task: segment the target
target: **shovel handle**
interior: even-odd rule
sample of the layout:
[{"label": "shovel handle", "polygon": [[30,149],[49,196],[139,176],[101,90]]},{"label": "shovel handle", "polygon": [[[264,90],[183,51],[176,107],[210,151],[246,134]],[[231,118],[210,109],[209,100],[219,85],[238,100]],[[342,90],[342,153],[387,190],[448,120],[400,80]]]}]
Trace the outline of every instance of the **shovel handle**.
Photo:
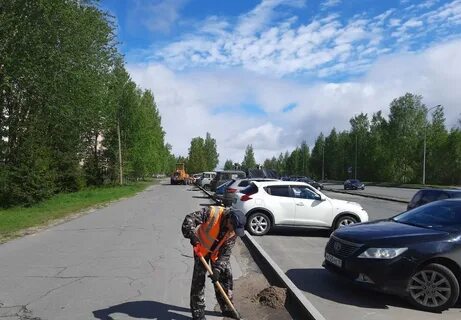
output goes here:
[{"label": "shovel handle", "polygon": [[[217,281],[216,280],[215,285],[218,289],[225,300],[227,304],[231,309],[237,319],[240,319],[240,317],[237,311],[228,297],[226,293],[219,282]],[[199,256],[199,257],[203,265],[206,269],[209,274],[213,276],[213,272],[210,266],[206,261],[202,255]]]}]

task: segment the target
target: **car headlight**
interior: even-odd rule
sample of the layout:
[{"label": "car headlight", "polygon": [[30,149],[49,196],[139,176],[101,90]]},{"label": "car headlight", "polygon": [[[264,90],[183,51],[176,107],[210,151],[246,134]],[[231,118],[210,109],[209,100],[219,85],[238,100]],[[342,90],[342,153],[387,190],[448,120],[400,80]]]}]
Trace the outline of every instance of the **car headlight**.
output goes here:
[{"label": "car headlight", "polygon": [[368,249],[358,256],[358,258],[380,259],[392,259],[400,255],[407,250],[409,249],[407,248],[370,248]]}]

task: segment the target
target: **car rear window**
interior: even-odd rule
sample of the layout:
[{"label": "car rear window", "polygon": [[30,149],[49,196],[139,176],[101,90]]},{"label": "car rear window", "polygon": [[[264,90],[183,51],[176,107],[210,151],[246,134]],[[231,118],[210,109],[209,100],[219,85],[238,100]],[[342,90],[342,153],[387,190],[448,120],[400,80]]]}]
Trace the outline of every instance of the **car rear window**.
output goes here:
[{"label": "car rear window", "polygon": [[423,191],[418,191],[413,197],[410,202],[411,204],[415,204],[419,202],[421,200],[423,193]]},{"label": "car rear window", "polygon": [[256,185],[252,184],[251,183],[248,187],[241,191],[241,193],[249,195],[254,194],[258,192],[258,187]]},{"label": "car rear window", "polygon": [[247,187],[249,185],[250,181],[246,180],[241,181],[238,185],[240,187]]},{"label": "car rear window", "polygon": [[454,191],[456,192],[450,192],[450,198],[461,198],[461,190],[460,192]]},{"label": "car rear window", "polygon": [[286,197],[290,197],[290,195],[289,186],[267,186],[266,188],[265,186],[265,191],[269,194],[273,196]]},{"label": "car rear window", "polygon": [[423,190],[423,195],[421,200],[422,204],[424,204],[439,200],[441,200],[449,198],[448,194],[447,193],[443,191],[433,190],[425,190],[424,192]]}]

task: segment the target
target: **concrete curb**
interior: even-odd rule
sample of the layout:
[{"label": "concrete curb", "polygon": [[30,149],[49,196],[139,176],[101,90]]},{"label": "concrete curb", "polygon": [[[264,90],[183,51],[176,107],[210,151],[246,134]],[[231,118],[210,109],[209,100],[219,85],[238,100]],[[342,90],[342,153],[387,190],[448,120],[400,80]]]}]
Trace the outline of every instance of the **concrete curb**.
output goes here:
[{"label": "concrete curb", "polygon": [[242,239],[250,252],[250,253],[264,274],[271,284],[274,284],[287,289],[287,300],[285,304],[287,309],[293,317],[295,319],[326,320],[323,316],[285,274],[280,268],[246,230],[245,235]]},{"label": "concrete curb", "polygon": [[380,196],[369,194],[359,193],[355,193],[341,190],[328,188],[324,188],[323,190],[337,193],[347,194],[365,197],[383,200],[391,201],[396,202],[408,204],[408,201],[400,199]]},{"label": "concrete curb", "polygon": [[[270,284],[279,286],[287,289],[287,299],[285,306],[293,318],[294,319],[326,320],[321,314],[285,274],[280,268],[246,230],[245,232],[245,237],[242,238],[243,243],[245,244],[251,255],[265,276],[268,280]],[[214,199],[210,193],[199,186],[196,186],[211,198]]]}]

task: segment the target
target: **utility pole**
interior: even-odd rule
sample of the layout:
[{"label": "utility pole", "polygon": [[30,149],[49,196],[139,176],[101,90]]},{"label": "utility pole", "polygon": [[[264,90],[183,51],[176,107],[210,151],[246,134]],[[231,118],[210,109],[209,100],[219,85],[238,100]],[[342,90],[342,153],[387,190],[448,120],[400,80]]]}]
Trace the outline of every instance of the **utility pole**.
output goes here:
[{"label": "utility pole", "polygon": [[425,113],[424,134],[423,153],[423,173],[422,184],[425,185],[426,175],[426,140],[427,132],[426,134],[427,128],[427,121],[426,116],[427,118],[427,113],[431,110],[441,106],[442,105],[436,105],[427,110],[426,115]]},{"label": "utility pole", "polygon": [[120,185],[123,185],[123,172],[122,161],[121,142],[120,125],[118,119],[117,126],[118,139],[119,163],[119,175]]},{"label": "utility pole", "polygon": [[325,151],[324,153],[325,149],[325,140],[322,145],[322,182],[324,179],[324,159]]},{"label": "utility pole", "polygon": [[357,179],[357,144],[358,140],[357,136],[358,138],[357,132],[356,134],[356,141],[355,156],[355,179]]}]

